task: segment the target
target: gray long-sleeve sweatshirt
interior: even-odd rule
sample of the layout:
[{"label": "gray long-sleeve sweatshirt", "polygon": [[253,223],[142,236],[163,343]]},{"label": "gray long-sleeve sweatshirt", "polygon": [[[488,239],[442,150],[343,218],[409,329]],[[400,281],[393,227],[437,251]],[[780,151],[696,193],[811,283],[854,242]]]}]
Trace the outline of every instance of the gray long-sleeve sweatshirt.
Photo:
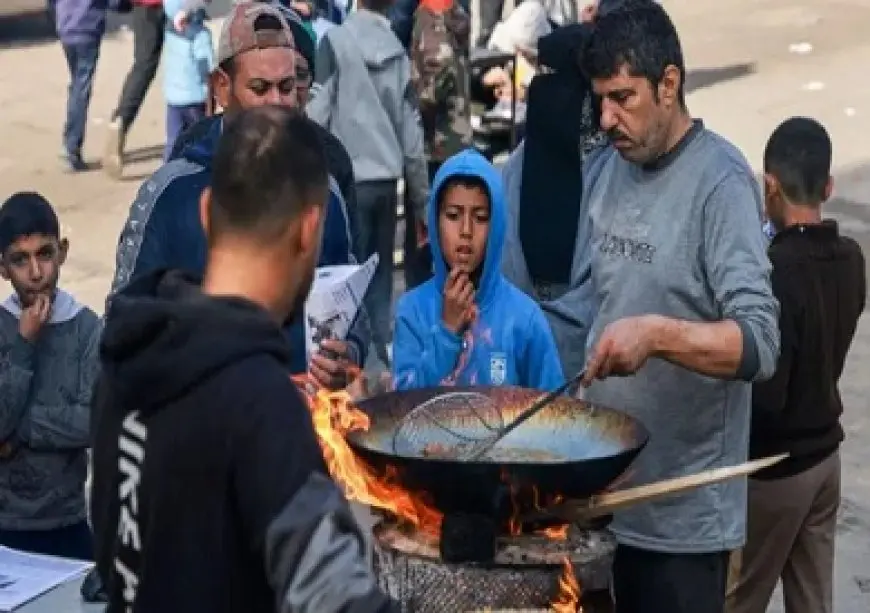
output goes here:
[{"label": "gray long-sleeve sweatshirt", "polygon": [[[651,313],[694,322],[736,321],[744,334],[744,364],[737,380],[722,380],[700,375],[660,359],[651,359],[636,375],[597,382],[587,390],[586,399],[625,411],[639,419],[650,432],[650,442],[630,470],[629,486],[745,462],[748,452],[751,381],[768,378],[774,371],[779,350],[778,304],[772,293],[765,237],[761,229],[762,199],[754,176],[744,157],[735,147],[697,122],[680,146],[652,170],[627,162],[609,146],[587,163],[584,191],[592,222],[592,272],[599,310],[589,339],[592,344],[606,325],[620,318]],[[648,550],[676,553],[724,551],[741,547],[745,539],[746,479],[736,479],[619,512],[611,526],[620,543]]]},{"label": "gray long-sleeve sweatshirt", "polygon": [[315,82],[312,88],[312,97],[305,110],[309,117],[332,132],[346,147],[351,158],[357,182],[406,179],[408,193],[417,208],[418,219],[427,219],[424,209],[428,200],[428,173],[425,159],[422,125],[411,80],[410,60],[385,16],[366,10],[360,10],[351,14],[341,26],[330,29],[319,43],[315,63]]},{"label": "gray long-sleeve sweatshirt", "polygon": [[90,445],[90,401],[98,366],[97,352],[101,328],[98,316],[66,293],[59,290],[53,304],[51,317],[33,344],[25,340],[19,334],[20,304],[14,295],[0,305],[0,441],[10,443],[12,454],[0,460],[0,530],[51,530],[80,522],[87,517],[84,491],[88,462],[86,450]]}]

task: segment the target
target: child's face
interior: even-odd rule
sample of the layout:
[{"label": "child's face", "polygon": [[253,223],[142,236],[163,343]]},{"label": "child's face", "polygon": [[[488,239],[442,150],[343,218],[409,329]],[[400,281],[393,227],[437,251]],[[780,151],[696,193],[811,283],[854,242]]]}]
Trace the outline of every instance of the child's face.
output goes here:
[{"label": "child's face", "polygon": [[19,238],[2,255],[2,263],[0,263],[0,275],[11,283],[24,308],[33,304],[39,294],[53,297],[58,281],[60,266],[64,263],[68,248],[67,240],[44,235],[33,235]]},{"label": "child's face", "polygon": [[488,195],[478,187],[470,187],[459,184],[448,186],[441,200],[438,230],[443,257],[449,269],[458,268],[464,272],[470,274],[477,270],[484,258],[490,223],[490,209]]}]

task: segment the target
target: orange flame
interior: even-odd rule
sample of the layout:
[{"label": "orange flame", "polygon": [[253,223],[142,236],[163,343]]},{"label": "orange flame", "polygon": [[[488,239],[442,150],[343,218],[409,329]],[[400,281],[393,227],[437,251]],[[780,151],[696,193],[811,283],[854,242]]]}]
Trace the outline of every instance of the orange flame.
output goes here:
[{"label": "orange flame", "polygon": [[412,494],[398,485],[396,469],[389,467],[384,474],[379,474],[355,455],[344,438],[347,433],[358,430],[367,430],[371,425],[367,415],[355,408],[350,394],[345,390],[334,392],[316,387],[306,375],[292,377],[307,399],[314,426],[330,475],[343,490],[348,499],[389,512],[397,518],[414,526],[418,531],[439,535],[443,515],[420,497]]},{"label": "orange flame", "polygon": [[563,560],[562,567],[562,572],[558,581],[558,592],[555,598],[550,605],[550,609],[552,613],[583,613],[583,609],[580,603],[580,587],[574,572],[573,565],[567,557]]},{"label": "orange flame", "polygon": [[[521,495],[518,487],[511,484],[510,489],[510,496],[512,512],[508,522],[508,533],[512,536],[518,536],[524,533],[524,527],[520,519],[524,511],[529,508],[528,503],[522,504],[520,500],[528,498]],[[568,540],[569,523],[545,527],[534,532],[553,540]],[[539,490],[531,485],[531,508],[542,512],[546,507],[559,503],[563,499],[562,495],[557,495],[541,503]]]},{"label": "orange flame", "polygon": [[[342,489],[349,500],[385,511],[428,536],[439,537],[443,514],[432,506],[425,496],[407,491],[399,483],[397,470],[390,466],[381,474],[360,459],[349,446],[345,437],[350,432],[369,429],[370,421],[367,415],[354,407],[352,395],[346,390],[331,391],[321,388],[306,374],[292,377],[307,401],[315,430],[329,472],[333,479]],[[538,510],[561,501],[561,496],[540,502],[538,489],[533,487],[521,493],[512,485],[510,489],[512,510],[508,525],[508,533],[513,536],[521,535],[524,531],[519,517],[531,507]],[[544,528],[535,533],[555,540],[566,540],[568,535],[568,524]],[[363,379],[358,374],[348,390],[354,389],[361,395],[365,393]]]}]

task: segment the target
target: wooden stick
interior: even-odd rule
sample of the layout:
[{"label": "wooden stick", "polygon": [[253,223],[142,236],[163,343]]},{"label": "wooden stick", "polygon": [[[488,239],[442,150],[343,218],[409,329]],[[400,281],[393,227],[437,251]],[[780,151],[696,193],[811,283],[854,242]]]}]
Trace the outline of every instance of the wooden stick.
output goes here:
[{"label": "wooden stick", "polygon": [[781,455],[750,461],[734,466],[719,468],[617,491],[604,493],[580,500],[569,500],[540,511],[535,511],[523,517],[522,521],[532,521],[536,519],[558,519],[568,522],[579,521],[610,514],[621,509],[675,494],[751,474],[759,470],[772,466],[786,458],[788,454]]}]

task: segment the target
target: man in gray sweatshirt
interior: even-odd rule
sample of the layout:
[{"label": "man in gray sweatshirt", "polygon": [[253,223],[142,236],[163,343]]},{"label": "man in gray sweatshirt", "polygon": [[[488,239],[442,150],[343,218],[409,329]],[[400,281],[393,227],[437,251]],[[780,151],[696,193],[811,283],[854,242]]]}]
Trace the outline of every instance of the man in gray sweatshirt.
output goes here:
[{"label": "man in gray sweatshirt", "polygon": [[[417,209],[414,219],[425,220],[425,205],[428,199],[428,176],[421,119],[411,78],[410,60],[391,27],[386,14],[394,0],[364,0],[341,26],[330,29],[320,42],[315,59],[315,79],[306,111],[313,120],[330,130],[346,147],[350,155],[357,184],[356,228],[359,234],[358,259],[368,259],[374,252],[379,255],[379,265],[366,296],[366,303],[378,357],[388,365],[389,359],[387,348],[391,341],[391,311],[393,255],[396,226],[397,182],[404,176],[407,182],[407,193]],[[422,243],[423,233],[419,227],[418,240]]]},{"label": "man in gray sweatshirt", "polygon": [[[650,442],[629,472],[630,484],[650,482],[743,462],[748,452],[751,382],[771,377],[779,351],[778,305],[772,294],[765,238],[761,230],[762,200],[750,166],[735,147],[691,118],[684,104],[684,63],[678,35],[666,12],[658,5],[600,15],[581,63],[601,101],[600,123],[611,144],[585,162],[584,201],[591,218],[591,269],[598,310],[591,332],[586,380],[588,400],[624,410],[639,419],[650,432]],[[729,551],[741,547],[745,539],[746,480],[733,480],[618,513],[611,527],[619,540],[612,574],[618,613],[719,613],[723,611]]]}]

